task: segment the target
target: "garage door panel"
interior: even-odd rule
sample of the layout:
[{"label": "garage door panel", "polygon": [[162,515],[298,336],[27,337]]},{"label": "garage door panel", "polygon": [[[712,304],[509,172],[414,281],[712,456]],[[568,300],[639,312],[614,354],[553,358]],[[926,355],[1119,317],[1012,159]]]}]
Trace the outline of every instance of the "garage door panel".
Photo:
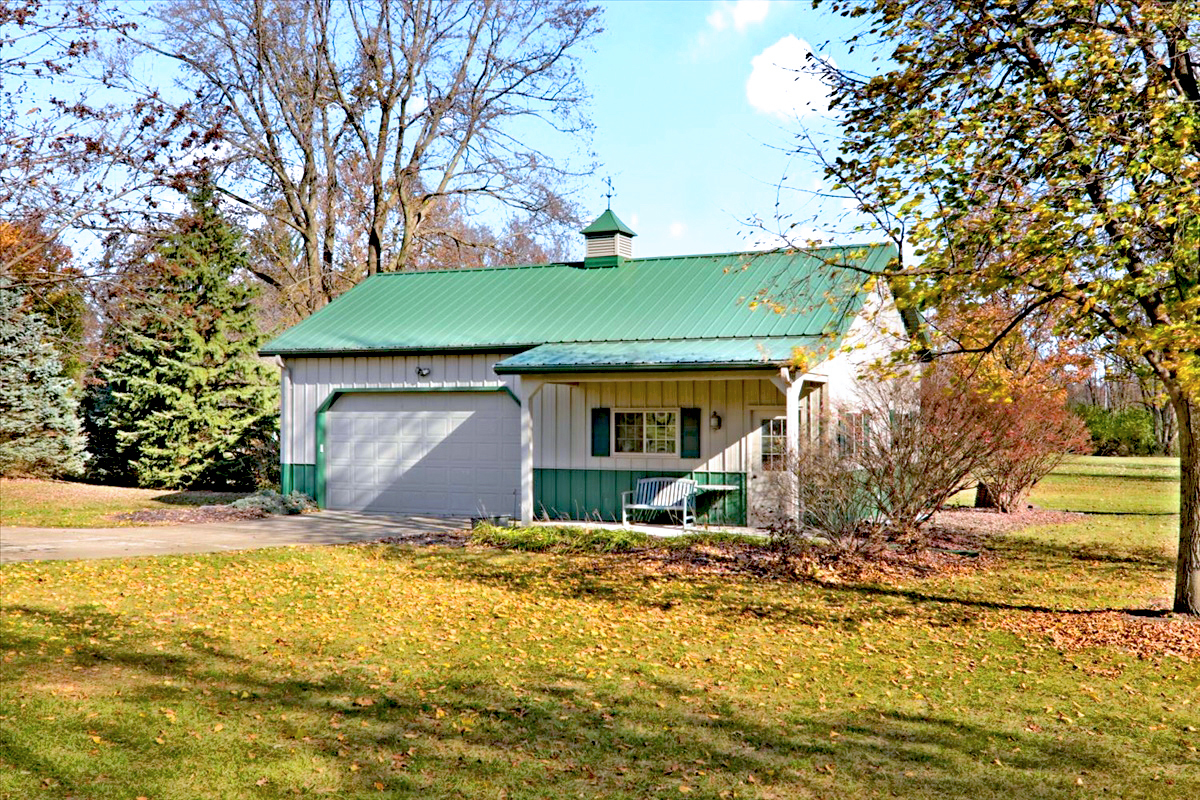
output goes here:
[{"label": "garage door panel", "polygon": [[519,409],[508,396],[497,393],[451,393],[424,394],[386,393],[347,394],[338,399],[328,413],[326,430],[327,502],[330,508],[436,514],[514,513],[520,469]]}]

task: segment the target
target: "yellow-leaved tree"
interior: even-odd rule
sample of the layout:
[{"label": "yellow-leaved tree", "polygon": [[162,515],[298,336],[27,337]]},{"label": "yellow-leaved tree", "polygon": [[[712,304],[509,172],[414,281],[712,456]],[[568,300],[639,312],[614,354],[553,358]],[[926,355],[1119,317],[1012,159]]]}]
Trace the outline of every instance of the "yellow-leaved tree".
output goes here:
[{"label": "yellow-leaved tree", "polygon": [[970,348],[985,351],[1021,329],[1025,320],[1056,306],[1058,333],[1080,337],[1118,355],[1140,360],[1162,384],[1178,418],[1181,471],[1180,532],[1174,610],[1200,615],[1200,4],[1053,0],[830,0],[823,7],[867,22],[861,43],[883,42],[882,73],[863,76],[825,65],[844,133],[837,156],[825,159],[829,178],[851,192],[891,237],[912,246],[911,257],[890,267],[916,306],[937,307],[1005,296],[1005,314],[979,316]]}]

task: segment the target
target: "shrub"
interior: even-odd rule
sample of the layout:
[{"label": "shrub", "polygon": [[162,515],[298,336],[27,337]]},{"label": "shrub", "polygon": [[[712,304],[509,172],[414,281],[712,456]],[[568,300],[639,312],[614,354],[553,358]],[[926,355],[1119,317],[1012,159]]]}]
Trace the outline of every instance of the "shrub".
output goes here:
[{"label": "shrub", "polygon": [[993,404],[954,376],[946,364],[931,365],[919,381],[902,378],[866,385],[858,413],[841,415],[856,421],[850,436],[841,435],[839,445],[858,466],[863,495],[894,538],[913,547],[922,545],[922,530],[930,518],[953,495],[973,484],[975,473],[998,444]]},{"label": "shrub", "polygon": [[1003,401],[993,401],[991,411],[997,446],[989,452],[976,472],[981,488],[980,492],[990,503],[977,499],[977,506],[995,507],[1004,512],[1016,509],[1035,485],[1061,463],[1067,454],[1087,451],[1089,443],[1086,427],[1078,417],[1070,412],[1059,394],[1025,390],[1015,392]]},{"label": "shrub", "polygon": [[977,390],[944,364],[929,365],[920,381],[902,377],[865,385],[856,408],[839,410],[835,434],[826,441],[803,442],[788,468],[768,477],[777,517],[771,528],[774,541],[783,549],[811,546],[812,540],[825,540],[840,552],[874,552],[892,540],[914,549],[926,545],[926,522],[953,495],[982,480],[990,487],[1002,510],[1011,508],[1068,453],[1085,444],[1082,426],[1068,413],[1058,394],[1015,390],[1004,399]]},{"label": "shrub", "polygon": [[787,468],[769,472],[765,477],[769,495],[775,500],[768,530],[772,547],[786,558],[805,555],[818,544],[828,544],[841,553],[876,552],[883,546],[882,529],[877,523],[878,514],[865,485],[866,475],[842,448],[824,446],[819,442],[807,442],[789,458]]},{"label": "shrub", "polygon": [[1091,438],[1091,448],[1095,455],[1118,456],[1152,455],[1159,449],[1155,437],[1153,420],[1149,411],[1141,408],[1131,408],[1116,410],[1087,405],[1078,405],[1071,410],[1084,421]]},{"label": "shrub", "polygon": [[472,541],[478,544],[530,552],[591,552],[610,553],[627,552],[648,546],[654,538],[644,533],[621,529],[592,529],[567,526],[538,525],[510,528],[502,528],[483,523],[472,531]]},{"label": "shrub", "polygon": [[317,506],[309,496],[299,491],[294,491],[285,496],[276,491],[269,489],[265,489],[229,504],[232,508],[248,510],[254,510],[273,515],[287,515],[298,514],[316,510]]}]

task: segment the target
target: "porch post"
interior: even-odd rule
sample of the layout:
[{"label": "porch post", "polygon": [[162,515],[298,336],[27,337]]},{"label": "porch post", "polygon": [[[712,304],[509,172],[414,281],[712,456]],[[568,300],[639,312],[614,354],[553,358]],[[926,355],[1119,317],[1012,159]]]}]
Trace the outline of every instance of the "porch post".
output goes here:
[{"label": "porch post", "polygon": [[799,452],[800,436],[799,414],[800,404],[800,395],[805,382],[798,374],[794,378],[789,367],[781,367],[777,376],[772,376],[771,380],[785,396],[786,414],[786,421],[785,432],[788,457],[793,457]]},{"label": "porch post", "polygon": [[519,376],[517,383],[517,392],[520,402],[521,475],[520,480],[520,521],[523,526],[533,523],[534,513],[534,452],[532,402],[534,395],[541,389],[545,382],[539,379]]},{"label": "porch post", "polygon": [[786,410],[787,420],[785,429],[786,435],[787,450],[789,457],[794,458],[800,453],[801,432],[800,427],[800,394],[805,382],[797,377],[788,385],[786,393]]}]

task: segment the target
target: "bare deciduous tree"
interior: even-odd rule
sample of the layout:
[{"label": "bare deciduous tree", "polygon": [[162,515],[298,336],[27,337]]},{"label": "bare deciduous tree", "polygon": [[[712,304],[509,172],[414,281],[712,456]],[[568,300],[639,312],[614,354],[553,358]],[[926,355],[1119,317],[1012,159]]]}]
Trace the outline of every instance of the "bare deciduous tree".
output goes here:
[{"label": "bare deciduous tree", "polygon": [[0,258],[0,273],[35,294],[62,291],[65,284],[78,284],[85,276],[76,269],[53,270],[33,269],[25,262],[38,262],[39,252],[54,245],[68,228],[113,231],[117,220],[133,209],[143,216],[148,209],[145,196],[150,186],[141,164],[156,152],[160,135],[170,130],[171,124],[158,125],[160,108],[153,95],[126,103],[123,96],[110,92],[104,65],[98,58],[104,38],[130,31],[132,24],[115,8],[98,0],[0,0],[0,215],[10,223],[42,235],[24,238],[25,247],[8,247]]},{"label": "bare deciduous tree", "polygon": [[[372,0],[182,0],[152,8],[157,36],[140,40],[144,46],[179,63],[189,100],[176,109],[205,133],[183,142],[191,158],[222,169],[220,188],[248,207],[292,230],[302,253],[303,275],[295,276],[314,310],[339,292],[338,269],[345,269],[352,284],[364,275],[408,268],[421,237],[434,232],[437,205],[450,198],[472,213],[480,200],[542,218],[569,211],[559,197],[571,173],[568,166],[528,143],[542,125],[566,135],[587,130],[586,97],[574,55],[599,29],[599,10],[578,0]],[[338,241],[365,236],[365,263],[337,264]]]}]

